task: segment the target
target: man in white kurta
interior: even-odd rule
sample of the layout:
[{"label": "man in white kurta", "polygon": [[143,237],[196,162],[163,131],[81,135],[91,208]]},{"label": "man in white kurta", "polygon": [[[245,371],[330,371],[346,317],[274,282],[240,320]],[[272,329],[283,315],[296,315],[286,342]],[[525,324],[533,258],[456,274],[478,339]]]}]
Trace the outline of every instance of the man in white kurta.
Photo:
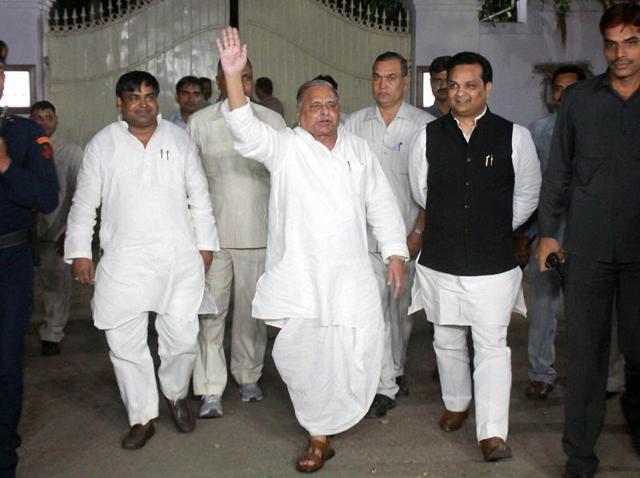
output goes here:
[{"label": "man in white kurta", "polygon": [[[184,401],[195,361],[198,327],[197,314],[203,297],[205,269],[210,265],[213,251],[218,249],[218,241],[204,172],[195,145],[184,130],[157,117],[158,80],[146,72],[133,71],[123,75],[116,86],[117,104],[123,119],[109,125],[95,135],[86,148],[69,217],[64,258],[73,264],[74,275],[82,284],[96,283],[92,306],[95,326],[105,331],[121,395],[127,409],[131,428],[122,441],[123,448],[141,448],[153,433],[152,419],[158,417],[158,395],[153,363],[147,343],[148,310],[157,312],[158,350],[161,362],[158,372],[161,389],[178,430],[186,433],[194,428],[193,416]],[[91,259],[91,239],[96,217],[96,208],[101,205],[100,243],[103,253],[94,276]]]},{"label": "man in white kurta", "polygon": [[[434,119],[431,115],[404,102],[405,91],[409,85],[408,65],[406,59],[394,52],[385,52],[376,58],[372,67],[372,91],[376,104],[350,114],[345,125],[346,129],[366,139],[379,161],[382,169],[391,187],[403,217],[408,249],[413,260],[420,250],[424,225],[424,212],[411,196],[408,172],[409,144],[415,133],[428,122]],[[408,394],[408,388],[404,375],[407,349],[414,321],[408,316],[415,266],[414,260],[405,264],[406,286],[397,300],[387,283],[387,269],[379,248],[369,228],[368,233],[369,253],[381,293],[381,300],[385,324],[385,346],[381,375],[376,395],[367,416],[372,418],[385,416],[388,409],[395,407],[396,393]]]},{"label": "man in white kurta", "polygon": [[541,180],[539,164],[533,142],[527,130],[490,112],[485,104],[491,89],[492,74],[489,62],[478,54],[465,52],[452,57],[448,73],[451,113],[431,122],[417,134],[411,146],[410,179],[412,192],[417,202],[424,204],[428,219],[417,269],[413,309],[423,306],[435,327],[434,343],[440,376],[442,395],[446,410],[438,423],[444,431],[454,431],[461,427],[467,415],[472,396],[468,354],[466,340],[467,329],[471,327],[474,349],[474,387],[476,434],[485,460],[492,461],[510,457],[511,452],[507,444],[509,405],[511,381],[510,350],[506,342],[508,324],[518,294],[522,273],[516,263],[513,251],[512,230],[524,222],[536,208]]},{"label": "man in white kurta", "polygon": [[365,141],[339,126],[339,108],[337,94],[330,84],[322,80],[307,82],[298,92],[298,121],[301,126],[294,129],[275,130],[256,118],[242,91],[240,75],[246,61],[246,48],[241,48],[237,30],[228,28],[218,42],[230,99],[222,106],[225,119],[235,141],[235,147],[242,156],[261,161],[271,174],[266,272],[259,280],[253,304],[254,316],[281,328],[273,347],[273,357],[280,374],[287,385],[298,421],[311,435],[309,445],[296,465],[299,471],[316,471],[333,453],[327,438],[353,426],[364,416],[374,396],[379,377],[384,329],[378,289],[367,251],[366,224],[370,222],[384,258],[390,262],[388,278],[398,293],[404,279],[403,261],[408,257],[403,222],[393,194],[373,153]]},{"label": "man in white kurta", "polygon": [[[258,279],[264,271],[267,239],[267,210],[270,186],[269,171],[259,162],[244,158],[235,151],[232,138],[224,122],[221,106],[227,95],[223,72],[219,66],[217,80],[220,93],[220,101],[191,115],[187,130],[199,149],[209,185],[209,191],[217,227],[221,249],[206,276],[207,285],[213,292],[218,310],[217,314],[201,315],[197,357],[193,378],[194,394],[203,396],[199,417],[212,418],[222,415],[221,398],[227,382],[227,370],[223,342],[227,312],[233,293],[233,311],[230,354],[231,358],[230,371],[239,386],[243,402],[262,400],[262,392],[258,384],[262,371],[266,345],[266,325],[252,317],[251,304]],[[276,129],[280,129],[286,126],[282,117],[270,109],[251,103],[254,114],[262,121]],[[245,96],[253,96],[253,76],[250,63],[247,63],[242,77]]]},{"label": "man in white kurta", "polygon": [[60,354],[59,344],[64,336],[64,328],[69,318],[71,287],[71,267],[63,260],[63,247],[68,213],[71,206],[71,200],[75,191],[77,177],[82,159],[82,147],[67,140],[57,132],[58,121],[55,106],[47,101],[40,101],[31,106],[31,119],[40,125],[51,140],[54,150],[54,162],[60,188],[58,206],[52,213],[39,216],[37,230],[39,259],[38,276],[42,287],[45,315],[45,320],[39,329],[42,355],[48,356]]}]

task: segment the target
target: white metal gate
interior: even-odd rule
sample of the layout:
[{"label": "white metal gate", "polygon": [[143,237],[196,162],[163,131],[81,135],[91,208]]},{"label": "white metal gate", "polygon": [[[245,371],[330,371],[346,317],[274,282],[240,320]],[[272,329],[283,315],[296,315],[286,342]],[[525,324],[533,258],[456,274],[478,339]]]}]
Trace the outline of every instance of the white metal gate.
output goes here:
[{"label": "white metal gate", "polygon": [[[388,50],[396,51],[407,58],[411,59],[411,37],[406,28],[397,24],[385,27],[386,13],[362,11],[359,2],[351,0],[339,0],[335,2],[324,0],[240,0],[239,7],[241,37],[248,45],[255,76],[266,76],[271,78],[274,84],[274,94],[285,103],[287,124],[295,122],[295,96],[297,89],[303,82],[321,74],[330,74],[338,83],[342,111],[347,113],[371,104],[371,65],[376,56]],[[403,25],[409,25],[409,20],[403,18]]]},{"label": "white metal gate", "polygon": [[215,42],[216,35],[228,22],[228,0],[151,0],[141,8],[122,12],[115,18],[107,22],[99,19],[82,22],[68,22],[70,26],[52,30],[47,36],[48,64],[48,97],[55,104],[61,118],[60,132],[84,145],[98,130],[115,119],[115,84],[119,76],[127,71],[137,69],[148,71],[158,78],[161,90],[160,105],[164,116],[168,117],[176,106],[174,100],[175,84],[180,77],[190,74],[198,76],[213,76],[218,57]]},{"label": "white metal gate", "polygon": [[[54,25],[45,37],[48,64],[47,77],[48,98],[55,104],[61,117],[60,132],[83,145],[92,135],[115,118],[115,82],[122,73],[135,69],[147,70],[157,77],[161,86],[160,105],[165,118],[175,110],[174,85],[180,77],[190,74],[214,78],[218,55],[215,45],[216,34],[229,22],[228,0],[142,0],[106,19],[96,11],[54,17]],[[331,74],[338,82],[343,111],[348,112],[371,104],[370,71],[372,60],[382,52],[392,49],[411,59],[411,37],[406,28],[410,23],[408,18],[388,20],[385,12],[367,11],[355,0],[239,0],[240,34],[248,44],[255,77],[268,76],[274,81],[276,95],[285,103],[288,124],[295,122],[295,92],[301,83],[319,74]]]}]

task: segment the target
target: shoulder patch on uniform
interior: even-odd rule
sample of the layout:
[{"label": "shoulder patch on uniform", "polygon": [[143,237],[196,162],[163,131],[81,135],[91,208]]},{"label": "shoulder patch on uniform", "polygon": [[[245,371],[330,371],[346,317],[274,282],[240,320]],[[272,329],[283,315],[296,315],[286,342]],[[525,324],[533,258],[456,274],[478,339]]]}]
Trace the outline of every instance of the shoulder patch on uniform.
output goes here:
[{"label": "shoulder patch on uniform", "polygon": [[40,146],[40,150],[42,155],[45,159],[53,159],[53,149],[49,138],[45,136],[41,136],[36,139],[36,143]]}]

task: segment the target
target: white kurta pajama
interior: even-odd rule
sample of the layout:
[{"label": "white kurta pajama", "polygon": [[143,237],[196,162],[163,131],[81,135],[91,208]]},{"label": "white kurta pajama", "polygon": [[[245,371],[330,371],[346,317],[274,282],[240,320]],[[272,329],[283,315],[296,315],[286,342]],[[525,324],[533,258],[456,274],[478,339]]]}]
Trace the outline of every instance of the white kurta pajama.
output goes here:
[{"label": "white kurta pajama", "polygon": [[[416,132],[423,126],[435,118],[422,110],[403,102],[393,120],[387,126],[381,115],[378,107],[374,105],[350,114],[345,124],[346,129],[365,139],[373,150],[390,185],[402,214],[406,235],[410,234],[414,228],[419,209],[411,194],[408,171],[409,144]],[[380,254],[379,246],[368,228],[368,245],[371,259],[380,290],[385,323],[385,346],[381,376],[377,392],[393,399],[398,391],[396,377],[403,375],[407,349],[414,321],[408,315],[411,298],[411,292],[415,271],[415,264],[413,260],[406,264],[406,286],[396,300],[393,289],[386,284],[387,268]]]},{"label": "white kurta pajama", "polygon": [[[195,395],[222,395],[227,381],[227,368],[223,344],[226,316],[233,293],[233,311],[230,354],[230,371],[238,384],[256,383],[261,377],[267,340],[265,324],[252,318],[251,305],[257,281],[264,271],[267,240],[267,212],[270,184],[269,173],[261,163],[241,157],[234,149],[232,138],[225,125],[221,110],[222,102],[218,102],[191,115],[187,130],[197,145],[208,180],[212,206],[216,220],[221,250],[206,276],[207,286],[214,292],[218,313],[201,315],[197,357],[193,378],[193,386]],[[282,117],[278,113],[259,105],[251,104],[260,119],[278,130],[286,126]]]},{"label": "white kurta pajama", "polygon": [[[492,437],[507,438],[511,379],[511,352],[506,340],[511,313],[516,304],[521,284],[522,272],[519,267],[498,274],[471,276],[460,276],[444,273],[418,264],[413,291],[413,300],[410,313],[424,308],[430,321],[435,324],[434,343],[440,375],[443,402],[447,410],[460,412],[468,409],[472,398],[470,369],[466,340],[467,327],[471,327],[474,347],[474,390],[476,418],[476,433],[478,441]],[[539,164],[534,144],[527,129],[514,123],[512,135],[512,164],[515,178],[513,196],[512,229],[518,228],[536,209],[541,180]],[[409,171],[412,195],[419,204],[426,204],[428,163],[426,156],[426,126],[418,132],[412,141]],[[464,135],[468,143],[471,135]]]},{"label": "white kurta pajama", "polygon": [[117,379],[131,424],[144,423],[158,416],[158,397],[153,364],[147,344],[146,323],[148,310],[157,312],[156,326],[159,336],[159,352],[162,362],[158,374],[162,391],[167,398],[175,400],[186,396],[196,352],[197,314],[204,292],[204,269],[199,250],[218,250],[218,240],[204,173],[194,145],[184,130],[159,118],[157,128],[146,147],[130,133],[125,122],[117,121],[104,128],[87,144],[69,217],[64,257],[69,263],[75,258],[91,258],[91,242],[97,207],[101,205],[100,243],[104,253],[97,267],[95,289],[92,305],[95,327],[105,330]]},{"label": "white kurta pajama", "polygon": [[64,328],[69,317],[71,289],[71,272],[69,266],[58,253],[56,246],[59,239],[65,234],[67,218],[76,186],[77,177],[82,159],[82,149],[77,145],[54,133],[51,138],[52,145],[54,149],[54,162],[59,184],[59,196],[58,207],[52,212],[46,215],[40,215],[37,228],[37,234],[39,242],[38,252],[40,257],[40,265],[38,269],[38,276],[43,292],[43,298],[45,313],[45,320],[39,330],[41,341],[60,342],[64,336]]},{"label": "white kurta pajama", "polygon": [[249,104],[230,112],[226,103],[222,106],[226,122],[235,140],[235,147],[242,156],[260,160],[271,173],[271,187],[266,271],[258,283],[253,305],[254,316],[282,328],[274,346],[273,356],[279,371],[288,387],[299,423],[312,435],[332,435],[345,430],[357,423],[366,413],[375,393],[380,371],[384,327],[378,289],[367,252],[366,223],[370,223],[385,259],[392,255],[408,256],[405,240],[404,225],[393,195],[378,163],[365,141],[339,127],[336,145],[331,152],[301,127],[276,131],[255,118]]}]

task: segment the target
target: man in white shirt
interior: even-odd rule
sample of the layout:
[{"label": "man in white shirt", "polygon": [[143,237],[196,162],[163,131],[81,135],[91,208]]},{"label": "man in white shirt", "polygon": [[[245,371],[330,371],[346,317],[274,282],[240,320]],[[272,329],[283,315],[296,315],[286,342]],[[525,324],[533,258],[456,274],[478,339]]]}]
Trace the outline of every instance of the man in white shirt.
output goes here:
[{"label": "man in white shirt", "polygon": [[38,274],[42,288],[45,313],[45,320],[40,328],[41,352],[43,356],[51,356],[60,354],[59,344],[64,336],[64,329],[69,317],[71,289],[71,271],[69,265],[63,259],[63,249],[67,218],[76,186],[76,181],[82,158],[82,148],[66,139],[57,133],[58,119],[54,105],[47,101],[38,101],[31,106],[30,118],[42,127],[45,133],[51,140],[54,150],[54,162],[60,188],[58,206],[54,211],[46,215],[40,215],[37,226],[39,263]]},{"label": "man in white shirt", "polygon": [[[194,417],[185,400],[195,360],[198,328],[197,313],[203,300],[205,271],[210,267],[214,251],[219,249],[205,175],[195,145],[182,129],[158,117],[158,81],[147,72],[133,71],[122,75],[116,84],[117,106],[122,118],[99,131],[87,144],[69,217],[65,247],[65,260],[73,263],[74,278],[83,284],[96,284],[92,305],[95,326],[105,332],[116,377],[128,414],[131,427],[121,442],[124,449],[140,449],[154,433],[152,420],[158,416],[158,394],[153,363],[147,343],[148,311],[157,312],[158,350],[161,362],[158,372],[161,390],[179,432],[191,432],[195,425]],[[96,217],[96,209],[101,205],[100,241],[103,253],[95,273],[91,255],[91,240]]]},{"label": "man in white shirt", "polygon": [[259,280],[253,304],[254,316],[280,328],[272,354],[279,372],[288,388],[297,419],[310,435],[309,442],[296,467],[303,472],[317,471],[334,453],[328,437],[352,427],[365,415],[373,399],[380,374],[384,325],[377,284],[367,252],[366,223],[372,224],[374,235],[381,245],[382,255],[389,263],[388,280],[398,296],[404,281],[404,262],[408,257],[404,226],[395,198],[373,153],[365,141],[339,126],[339,105],[336,90],[325,80],[310,80],[299,89],[297,115],[300,128],[275,130],[256,118],[243,93],[241,75],[246,63],[246,45],[242,48],[236,28],[226,28],[217,42],[228,91],[228,100],[222,107],[225,120],[235,141],[235,147],[243,156],[261,161],[271,173],[268,243],[265,273]]},{"label": "man in white shirt", "polygon": [[[376,156],[391,187],[403,217],[408,247],[411,259],[415,259],[420,250],[425,220],[424,210],[416,204],[411,195],[408,172],[409,144],[415,133],[435,117],[404,102],[404,94],[409,85],[408,66],[407,60],[396,52],[385,52],[377,57],[372,67],[372,93],[376,104],[350,114],[345,124],[346,129],[366,139]],[[414,321],[408,316],[415,266],[413,260],[407,263],[405,269],[407,276],[406,286],[397,300],[393,296],[393,290],[387,285],[387,267],[380,253],[380,248],[368,228],[369,253],[381,293],[381,300],[385,323],[385,347],[380,381],[376,395],[366,417],[373,418],[385,416],[388,410],[394,407],[397,393],[408,394],[408,387],[404,374],[407,349]]]},{"label": "man in white shirt", "polygon": [[510,350],[506,342],[508,323],[517,298],[522,276],[514,256],[512,230],[526,221],[536,208],[541,180],[540,169],[534,145],[528,130],[488,111],[487,100],[492,88],[492,69],[487,59],[476,53],[462,52],[454,56],[449,63],[448,82],[451,113],[430,123],[416,135],[412,144],[409,172],[412,192],[417,202],[424,205],[428,220],[424,233],[422,250],[417,267],[412,309],[425,308],[429,320],[434,323],[434,343],[440,376],[442,396],[446,409],[438,424],[444,431],[455,431],[464,424],[472,397],[466,334],[471,327],[474,351],[474,389],[476,433],[484,459],[489,462],[511,457],[511,451],[507,444],[509,405],[511,382]]},{"label": "man in white shirt", "polygon": [[194,76],[185,76],[179,80],[176,86],[176,91],[175,100],[178,105],[178,109],[168,120],[184,129],[186,128],[189,117],[204,106],[204,98],[202,84],[200,80]]},{"label": "man in white shirt", "polygon": [[[233,293],[233,312],[231,336],[231,373],[238,384],[243,402],[260,401],[264,397],[258,384],[262,371],[267,340],[265,323],[252,318],[251,305],[258,279],[264,271],[267,239],[267,212],[270,186],[269,171],[258,162],[244,158],[234,150],[232,137],[224,123],[221,107],[227,96],[224,74],[219,64],[217,82],[220,93],[219,102],[196,113],[190,119],[187,130],[198,147],[208,179],[212,205],[216,219],[221,250],[206,277],[207,285],[214,293],[218,314],[201,315],[198,352],[193,378],[194,394],[202,396],[200,418],[213,418],[222,416],[223,412],[221,398],[227,382],[227,369],[223,344],[226,317]],[[260,120],[276,129],[281,129],[286,126],[281,115],[265,107],[251,102],[252,110]],[[248,61],[242,74],[243,93],[251,99],[253,93],[253,77],[251,65]]]}]

